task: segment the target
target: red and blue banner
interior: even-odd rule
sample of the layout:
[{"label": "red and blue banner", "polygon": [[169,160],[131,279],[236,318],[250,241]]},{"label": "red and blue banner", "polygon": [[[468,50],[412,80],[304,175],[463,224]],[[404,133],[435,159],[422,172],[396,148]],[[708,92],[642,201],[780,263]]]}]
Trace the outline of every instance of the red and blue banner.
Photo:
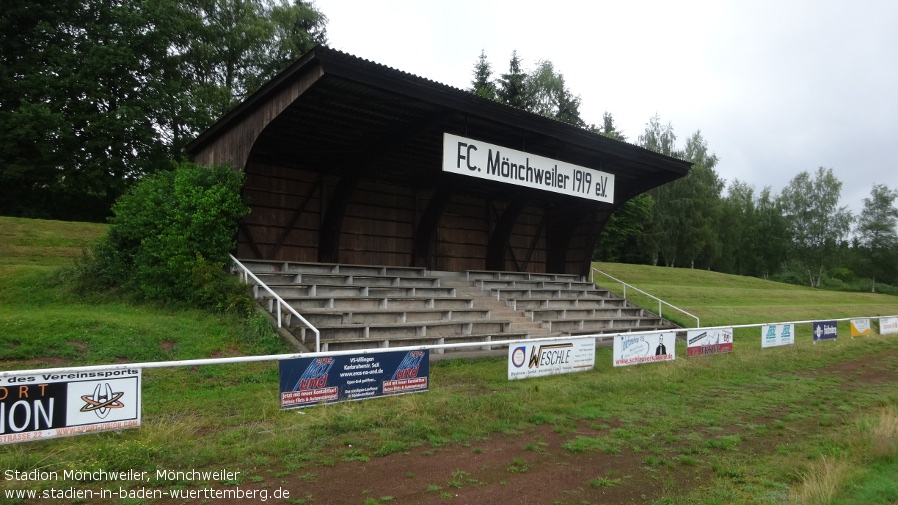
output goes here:
[{"label": "red and blue banner", "polygon": [[426,391],[429,386],[429,350],[413,350],[409,351],[390,351],[366,354],[330,356],[284,360],[280,362],[280,396],[281,408],[296,408],[325,403],[365,399],[389,395]]}]

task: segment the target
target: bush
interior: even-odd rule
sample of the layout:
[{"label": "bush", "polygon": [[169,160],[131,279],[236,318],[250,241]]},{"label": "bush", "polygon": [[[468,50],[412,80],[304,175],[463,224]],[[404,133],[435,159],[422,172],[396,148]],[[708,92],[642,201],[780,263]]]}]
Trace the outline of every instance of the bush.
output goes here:
[{"label": "bush", "polygon": [[797,285],[807,285],[808,281],[807,276],[799,272],[792,270],[789,270],[775,274],[771,278],[772,281],[786,283]]},{"label": "bush", "polygon": [[841,267],[837,267],[832,269],[828,272],[828,276],[834,279],[836,279],[845,283],[851,283],[856,281],[857,277],[851,269]]},{"label": "bush", "polygon": [[249,210],[240,197],[243,175],[226,167],[203,167],[190,163],[182,163],[167,171],[163,171],[138,183],[113,205],[110,231],[80,266],[81,285],[95,289],[99,285],[121,289],[139,299],[185,304],[190,307],[209,308],[221,311],[235,310],[245,313],[252,307],[244,287],[224,272],[230,250],[234,247],[238,222]]}]

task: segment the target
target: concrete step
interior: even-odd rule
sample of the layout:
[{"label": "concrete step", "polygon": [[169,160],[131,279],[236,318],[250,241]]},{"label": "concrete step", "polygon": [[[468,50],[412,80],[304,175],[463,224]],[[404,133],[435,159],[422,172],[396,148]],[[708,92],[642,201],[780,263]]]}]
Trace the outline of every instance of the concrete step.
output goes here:
[{"label": "concrete step", "polygon": [[[457,335],[442,337],[420,337],[344,339],[332,341],[322,340],[321,345],[322,352],[398,347],[453,344],[458,343],[499,341],[524,339],[527,335],[507,333],[502,335],[488,334]],[[438,349],[431,351],[432,361],[435,356],[456,357],[478,357],[488,351],[495,355],[502,355],[507,353],[507,347],[486,345],[478,347],[470,347],[443,349]]]},{"label": "concrete step", "polygon": [[584,288],[582,289],[545,289],[537,288],[533,289],[505,288],[500,289],[490,289],[489,292],[492,296],[502,299],[534,298],[541,299],[566,298],[587,299],[603,299],[608,295],[603,295],[603,292],[596,291]]},{"label": "concrete step", "polygon": [[333,309],[307,309],[301,312],[302,316],[316,327],[325,326],[367,324],[400,323],[441,320],[464,321],[489,320],[490,312],[486,310],[468,308],[454,309],[439,309],[423,308],[421,309],[337,310]]},{"label": "concrete step", "polygon": [[531,280],[554,281],[562,280],[573,281],[577,281],[584,280],[580,276],[569,274],[535,273],[523,272],[496,271],[474,270],[467,270],[465,273],[466,280],[470,281],[485,280]]},{"label": "concrete step", "polygon": [[[284,301],[300,312],[315,308],[326,308],[343,310],[378,309],[425,309],[429,308],[443,310],[449,310],[473,308],[473,299],[456,297],[422,297],[410,296],[406,297],[352,296],[317,296],[315,297],[281,297]],[[261,299],[269,308],[269,312],[274,312],[273,305],[273,297],[264,295]]]},{"label": "concrete step", "polygon": [[[313,284],[309,285],[301,284],[268,285],[268,287],[282,298],[317,297],[378,297],[382,298],[399,297],[455,297],[456,293],[452,288],[438,287],[380,287],[341,285]],[[268,293],[255,285],[253,294],[258,298]]]},{"label": "concrete step", "polygon": [[[328,350],[424,345],[485,340],[539,339],[567,335],[593,335],[672,328],[668,322],[574,275],[509,272],[470,271],[461,273],[430,271],[414,268],[268,262],[256,262],[252,266],[273,290],[319,330],[323,347]],[[314,341],[314,333],[303,326],[285,307],[281,310],[286,325],[303,342]],[[267,291],[257,287],[254,291],[257,297],[273,314],[277,304]]]},{"label": "concrete step", "polygon": [[349,286],[390,287],[440,287],[440,279],[433,277],[410,276],[353,275],[349,274],[290,273],[272,272],[256,274],[258,279],[268,285],[284,285],[291,284]]},{"label": "concrete step", "polygon": [[601,290],[591,283],[577,280],[571,281],[560,280],[556,281],[530,280],[477,280],[474,284],[487,292],[494,289],[499,290],[519,289],[524,290],[586,290],[595,292],[605,297],[610,293],[606,290]]},{"label": "concrete step", "polygon": [[296,273],[319,273],[394,276],[427,276],[427,268],[415,267],[380,266],[325,263],[289,262],[277,260],[240,260],[240,262],[255,274],[267,272]]},{"label": "concrete step", "polygon": [[459,295],[473,298],[476,307],[489,310],[493,317],[506,319],[510,321],[509,332],[527,334],[530,338],[545,337],[552,334],[544,323],[534,321],[521,311],[516,311],[503,300],[499,300],[482,290],[464,277],[458,277],[454,279],[444,279],[444,286],[455,288]]},{"label": "concrete step", "polygon": [[554,308],[525,310],[524,312],[530,315],[531,319],[535,321],[561,320],[564,319],[586,319],[599,317],[604,318],[628,318],[641,317],[646,315],[646,311],[638,307],[598,308],[581,308]]},{"label": "concrete step", "polygon": [[610,317],[606,318],[562,319],[550,320],[546,321],[550,331],[555,331],[572,334],[576,332],[580,333],[618,331],[636,331],[631,328],[658,328],[663,326],[664,322],[661,318],[656,316],[652,317],[630,318],[620,318]]},{"label": "concrete step", "polygon": [[[678,327],[668,323],[669,324],[660,325],[617,327],[598,329],[571,330],[564,333],[574,336],[610,334],[655,331],[664,330],[673,330],[678,329]],[[612,341],[611,336],[605,341]]]},{"label": "concrete step", "polygon": [[[323,326],[316,326],[320,334],[321,340],[368,339],[407,338],[412,337],[447,337],[471,334],[499,334],[507,332],[509,328],[509,321],[500,319],[488,319],[473,321],[422,321],[410,323],[382,323]],[[304,326],[300,325],[289,329],[302,341],[306,342],[308,338],[314,338],[314,334]]]},{"label": "concrete step", "polygon": [[636,306],[620,298],[611,297],[593,298],[561,297],[563,298],[516,298],[505,301],[516,310],[558,309],[577,308],[594,308],[598,309],[613,308],[636,307]]}]

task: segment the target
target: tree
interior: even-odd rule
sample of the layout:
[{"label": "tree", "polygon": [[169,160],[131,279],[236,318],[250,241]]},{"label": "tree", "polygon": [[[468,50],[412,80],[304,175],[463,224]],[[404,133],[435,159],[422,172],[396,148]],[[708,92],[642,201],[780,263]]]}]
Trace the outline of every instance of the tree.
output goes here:
[{"label": "tree", "polygon": [[871,291],[875,292],[876,278],[886,276],[894,277],[896,266],[889,259],[894,256],[894,252],[898,244],[898,210],[895,206],[895,201],[898,196],[898,190],[890,190],[886,185],[874,184],[870,197],[864,199],[864,207],[860,215],[855,229],[858,239],[858,244],[864,251],[869,263],[868,269],[872,279],[871,286]]},{"label": "tree", "polygon": [[676,186],[678,202],[677,231],[678,249],[689,263],[690,267],[694,267],[698,259],[707,269],[720,255],[720,242],[718,234],[721,199],[721,193],[725,184],[714,169],[719,161],[716,155],[708,151],[707,144],[700,131],[696,131],[687,141],[683,154],[684,158],[694,165],[687,176],[674,182]]},{"label": "tree", "polygon": [[757,235],[758,239],[755,243],[757,250],[757,258],[759,262],[760,275],[763,279],[768,279],[780,270],[788,259],[791,245],[791,238],[789,234],[789,226],[784,214],[781,200],[774,196],[770,187],[764,187],[756,200],[757,218]]},{"label": "tree", "polygon": [[715,170],[719,158],[709,151],[706,143],[699,130],[690,136],[683,152],[675,149],[676,136],[670,123],[662,127],[659,116],[655,115],[646,125],[645,132],[639,136],[639,144],[646,149],[687,160],[693,164],[690,172],[684,177],[652,189],[648,192],[654,202],[652,217],[642,236],[642,244],[651,255],[653,264],[658,264],[659,258],[668,266],[674,266],[683,259],[693,269],[698,263],[709,269],[722,253],[718,230],[722,191],[725,184]]},{"label": "tree", "polygon": [[577,126],[584,126],[585,124],[579,116],[580,98],[576,96],[567,88],[563,75],[555,70],[551,61],[545,60],[539,62],[536,69],[527,75],[524,86],[528,96],[528,110],[546,117],[550,117]]},{"label": "tree", "polygon": [[215,119],[236,103],[244,99],[316,44],[326,42],[325,17],[308,2],[280,0],[276,3],[270,0],[202,0],[192,5],[193,38],[182,42],[184,55],[184,72],[198,82],[209,83],[228,91],[228,103],[220,104]]},{"label": "tree", "polygon": [[651,217],[653,201],[647,194],[643,193],[629,200],[619,207],[610,217],[602,233],[601,239],[597,245],[594,254],[594,259],[602,261],[622,262],[633,263],[641,260],[641,250],[637,244],[640,236]]},{"label": "tree", "polygon": [[488,62],[484,51],[482,51],[477,63],[475,65],[473,73],[472,87],[468,90],[481,97],[493,100],[497,99],[497,89],[495,83],[491,80],[492,70],[490,63]]},{"label": "tree", "polygon": [[181,157],[184,144],[314,44],[325,40],[324,17],[309,3],[265,0],[198,0],[194,2],[156,2],[88,0],[52,2],[14,2],[0,11],[0,165],[0,214],[69,219],[100,220],[107,216],[112,202],[138,179],[167,165],[169,159]]},{"label": "tree", "polygon": [[788,224],[797,259],[803,266],[811,287],[819,287],[823,275],[826,269],[831,263],[840,243],[844,241],[851,227],[852,217],[847,207],[838,207],[842,183],[833,175],[832,170],[819,167],[813,179],[808,172],[802,172],[792,179],[782,192],[780,198],[784,216]]},{"label": "tree", "polygon": [[660,118],[657,114],[648,121],[644,133],[638,137],[638,145],[646,149],[668,156],[676,157],[678,153],[675,150],[676,137],[671,123],[662,126],[660,122]]},{"label": "tree", "polygon": [[[580,115],[581,99],[567,87],[563,75],[556,71],[551,61],[547,60],[540,61],[535,69],[529,73],[524,70],[520,59],[513,50],[508,72],[500,76],[495,82],[490,80],[492,69],[483,51],[474,66],[472,85],[469,91],[486,98],[498,100],[508,105],[580,127],[587,127]],[[590,130],[596,131],[594,125]]]},{"label": "tree", "polygon": [[[673,266],[677,258],[676,222],[676,209],[677,204],[676,187],[676,181],[652,189],[648,192],[654,203],[652,207],[652,216],[641,238],[641,246],[647,251],[653,265],[657,265],[660,258],[664,258],[666,265]],[[663,127],[660,122],[660,117],[656,114],[649,121],[643,134],[638,137],[638,145],[652,151],[669,156],[676,156],[675,147],[676,137],[671,122]]]},{"label": "tree", "polygon": [[745,182],[735,179],[728,188],[726,197],[721,200],[721,210],[717,228],[721,251],[718,269],[723,272],[741,275],[760,275],[761,271],[758,259],[758,242],[762,238],[758,236],[759,220],[757,205],[755,201],[754,188]]},{"label": "tree", "polygon": [[618,130],[614,122],[614,118],[610,112],[605,111],[603,115],[603,122],[601,128],[594,125],[590,125],[590,130],[594,132],[613,139],[622,141],[626,141],[626,137],[622,131]]},{"label": "tree", "polygon": [[167,157],[168,149],[156,141],[156,110],[161,94],[165,94],[164,65],[155,64],[167,57],[170,4],[123,4],[93,0],[82,2],[63,1],[44,8],[41,2],[17,2],[11,12],[5,9],[1,19],[3,66],[6,70],[0,102],[0,138],[4,139],[0,159],[5,169],[0,177],[0,213],[96,220],[105,215],[115,197],[148,166],[155,166]]},{"label": "tree", "polygon": [[521,61],[514,50],[509,65],[509,69],[507,73],[501,75],[498,81],[497,92],[498,98],[505,104],[522,109],[529,110],[530,102],[530,96],[526,87],[526,83],[527,75],[521,67]]}]

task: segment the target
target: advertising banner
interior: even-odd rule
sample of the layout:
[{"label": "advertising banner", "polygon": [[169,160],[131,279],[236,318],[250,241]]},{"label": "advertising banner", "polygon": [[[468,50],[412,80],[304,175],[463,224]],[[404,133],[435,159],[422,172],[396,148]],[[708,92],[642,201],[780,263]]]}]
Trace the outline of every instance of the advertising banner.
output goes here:
[{"label": "advertising banner", "polygon": [[856,319],[850,319],[850,336],[852,337],[870,335],[872,334],[872,326],[870,318],[860,318]]},{"label": "advertising banner", "polygon": [[880,317],[879,320],[879,331],[880,335],[893,334],[898,333],[898,317]]},{"label": "advertising banner", "polygon": [[727,353],[732,352],[733,344],[733,328],[722,328],[720,329],[699,329],[687,331],[687,356],[696,356],[712,354]]},{"label": "advertising banner", "polygon": [[365,399],[389,395],[426,391],[429,386],[429,350],[414,350],[410,351],[390,351],[378,353],[280,360],[280,401],[282,409],[303,407],[324,403]]},{"label": "advertising banner", "polygon": [[663,361],[671,361],[675,359],[675,342],[676,336],[675,332],[660,332],[651,334],[637,335],[619,335],[615,337],[613,344],[613,366],[624,366]]},{"label": "advertising banner", "polygon": [[0,379],[0,444],[12,443],[105,431],[116,431],[139,426],[141,413],[141,369],[112,369],[96,371],[7,377]]},{"label": "advertising banner", "polygon": [[447,172],[568,195],[608,203],[614,203],[614,174],[603,172],[540,156],[447,133],[444,133],[442,170]]},{"label": "advertising banner", "polygon": [[813,323],[813,340],[815,341],[835,339],[837,338],[837,322],[833,320],[831,321],[818,321]]},{"label": "advertising banner", "polygon": [[777,346],[790,345],[794,344],[794,325],[790,323],[788,324],[764,325],[762,327],[762,348]]},{"label": "advertising banner", "polygon": [[567,340],[545,341],[535,341],[519,346],[509,345],[508,364],[508,380],[522,379],[534,377],[590,370],[594,368],[595,362],[595,337],[586,337]]}]

